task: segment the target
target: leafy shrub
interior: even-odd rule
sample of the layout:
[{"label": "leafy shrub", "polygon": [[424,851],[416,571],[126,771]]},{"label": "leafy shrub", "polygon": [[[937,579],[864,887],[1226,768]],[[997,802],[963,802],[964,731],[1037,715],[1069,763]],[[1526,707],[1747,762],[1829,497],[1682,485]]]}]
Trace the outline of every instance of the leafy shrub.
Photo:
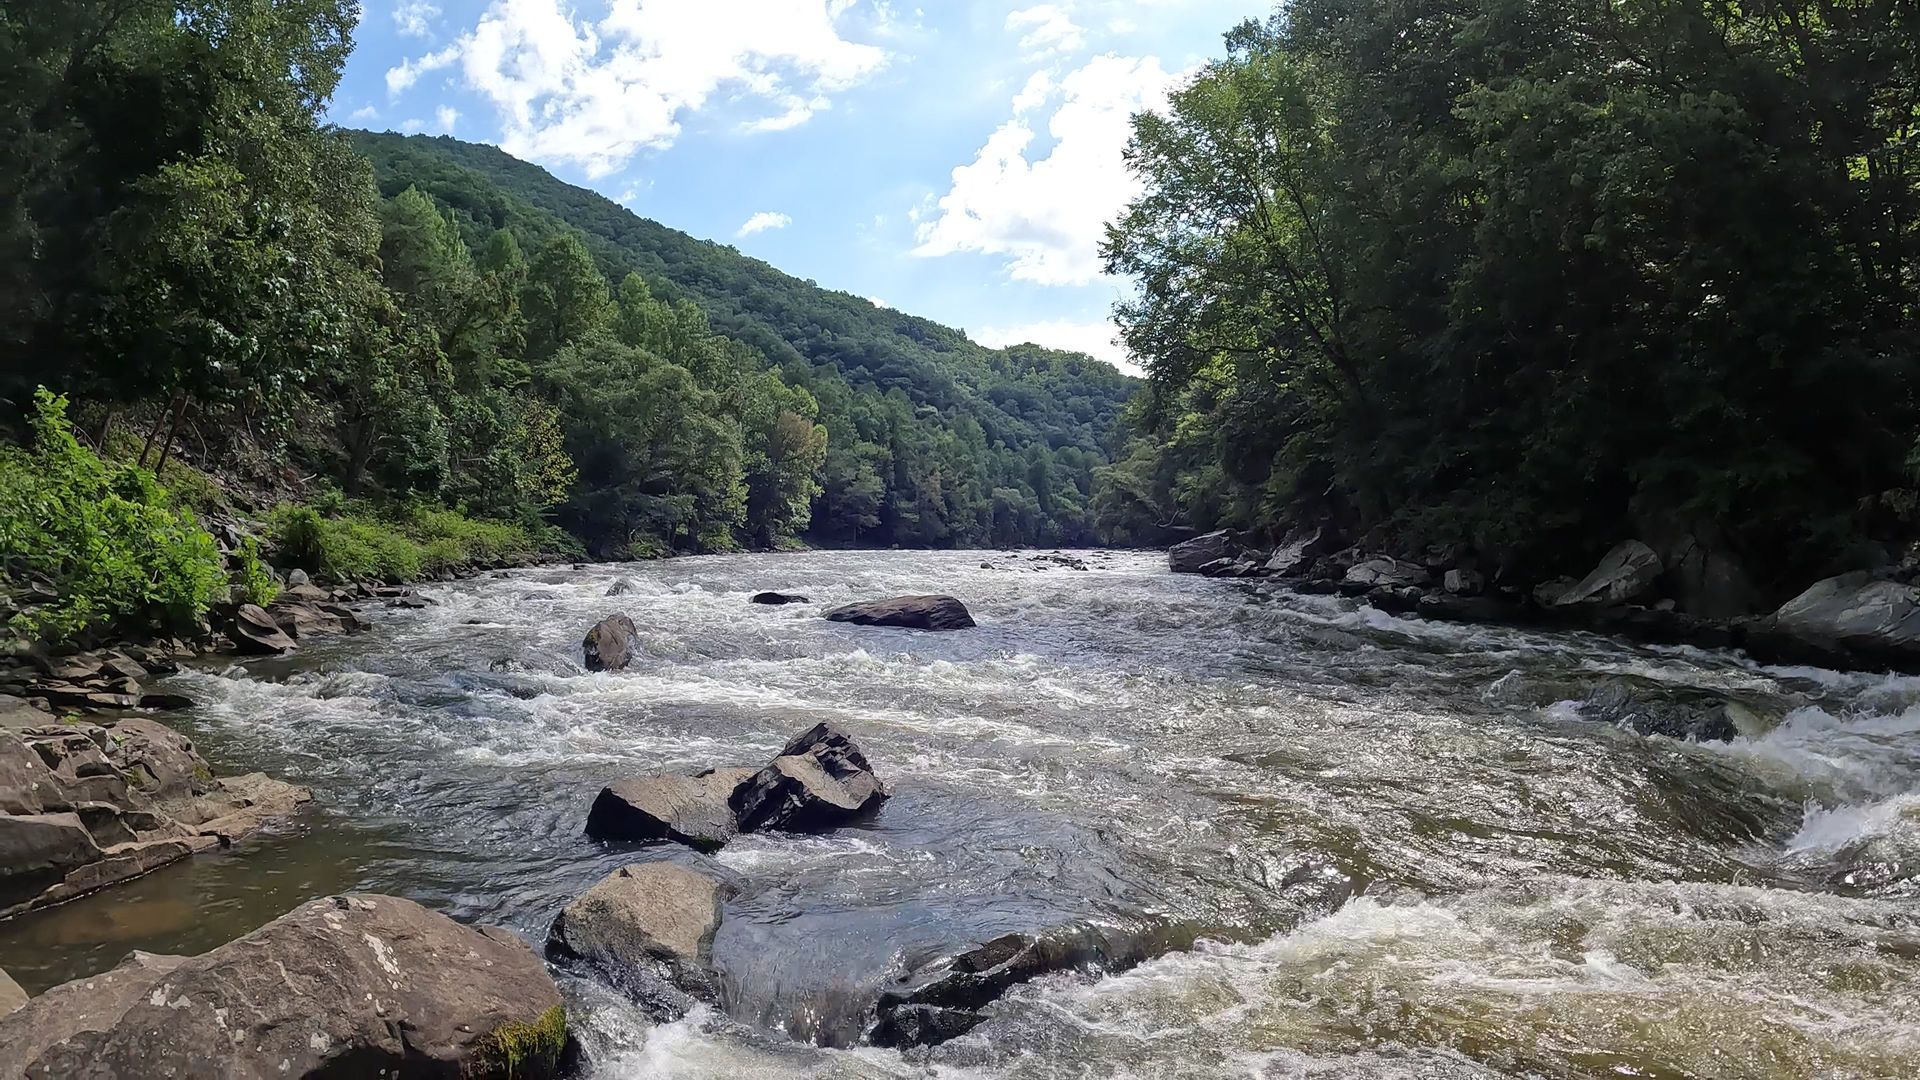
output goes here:
[{"label": "leafy shrub", "polygon": [[375,579],[398,582],[414,580],[425,574],[474,566],[526,561],[544,549],[542,543],[525,528],[506,523],[473,519],[451,510],[424,508],[405,510],[388,519],[361,508],[329,518],[309,506],[289,505],[277,509],[269,518],[269,530],[280,560],[335,580]]},{"label": "leafy shrub", "polygon": [[246,602],[264,607],[273,602],[280,590],[260,560],[258,541],[249,535],[244,539],[239,556],[239,565],[235,575],[236,583],[243,589]]},{"label": "leafy shrub", "polygon": [[108,627],[190,628],[207,609],[226,576],[213,538],[188,511],[173,509],[173,496],[146,470],[106,463],[76,440],[66,414],[67,400],[42,389],[36,391],[32,448],[0,450],[0,568],[9,579],[42,574],[53,582],[61,597],[53,604],[14,616],[11,626],[19,632],[53,641]]}]

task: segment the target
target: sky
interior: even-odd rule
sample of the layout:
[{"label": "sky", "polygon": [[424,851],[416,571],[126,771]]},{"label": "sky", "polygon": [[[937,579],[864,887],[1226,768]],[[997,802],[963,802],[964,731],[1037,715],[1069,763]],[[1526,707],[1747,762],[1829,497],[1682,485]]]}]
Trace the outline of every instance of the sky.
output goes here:
[{"label": "sky", "polygon": [[1097,248],[1105,226],[1138,190],[1120,160],[1133,112],[1163,107],[1167,93],[1220,50],[1226,30],[1271,8],[1258,0],[921,0],[367,0],[343,82],[329,109],[332,121],[351,127],[439,134],[493,144],[676,229],[732,246],[796,276],[966,330],[976,341],[995,346],[1026,341],[1084,351],[1134,370],[1113,338],[1111,307],[1128,286],[1103,274]]}]

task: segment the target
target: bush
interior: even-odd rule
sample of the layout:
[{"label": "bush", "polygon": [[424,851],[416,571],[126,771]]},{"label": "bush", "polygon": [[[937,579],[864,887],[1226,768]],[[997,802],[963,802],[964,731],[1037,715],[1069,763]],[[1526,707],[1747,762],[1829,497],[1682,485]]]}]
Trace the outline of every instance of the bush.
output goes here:
[{"label": "bush", "polygon": [[36,392],[32,448],[0,450],[0,568],[10,580],[39,574],[51,580],[61,596],[53,604],[15,615],[10,623],[15,631],[53,641],[108,627],[183,630],[193,627],[226,579],[214,539],[188,511],[173,509],[173,497],[144,469],[108,464],[76,441],[66,414],[67,400],[41,389]]},{"label": "bush", "polygon": [[239,556],[239,565],[235,575],[235,582],[243,589],[246,602],[264,607],[274,601],[280,590],[260,560],[258,541],[249,535],[244,539]]},{"label": "bush", "polygon": [[276,509],[269,519],[269,530],[280,561],[337,581],[374,579],[396,582],[412,581],[427,573],[525,561],[540,553],[542,545],[528,530],[512,524],[468,518],[456,511],[415,507],[385,518],[363,508],[328,517],[307,506],[287,505]]}]

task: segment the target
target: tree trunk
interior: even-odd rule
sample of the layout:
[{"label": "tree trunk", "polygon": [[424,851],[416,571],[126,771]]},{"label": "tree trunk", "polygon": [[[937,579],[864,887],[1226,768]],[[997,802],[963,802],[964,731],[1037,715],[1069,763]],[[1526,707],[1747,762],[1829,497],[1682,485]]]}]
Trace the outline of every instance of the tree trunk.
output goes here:
[{"label": "tree trunk", "polygon": [[357,497],[366,467],[371,457],[376,441],[376,427],[371,419],[349,422],[344,440],[348,450],[348,460],[342,480],[343,493],[349,498]]},{"label": "tree trunk", "polygon": [[165,440],[162,445],[160,456],[154,470],[156,477],[162,472],[170,454],[171,448],[182,420],[191,400],[186,394],[182,392],[167,429]]},{"label": "tree trunk", "polygon": [[138,467],[145,468],[154,444],[169,414],[175,408],[175,402],[183,393],[169,398],[161,413],[157,415],[147,434],[142,450],[137,463]]}]

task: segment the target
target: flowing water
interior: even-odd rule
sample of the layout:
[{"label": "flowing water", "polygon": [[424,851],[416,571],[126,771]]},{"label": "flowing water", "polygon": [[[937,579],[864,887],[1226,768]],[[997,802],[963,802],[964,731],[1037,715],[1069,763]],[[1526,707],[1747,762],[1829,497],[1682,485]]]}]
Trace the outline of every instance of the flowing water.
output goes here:
[{"label": "flowing water", "polygon": [[[354,888],[399,893],[463,918],[509,925],[537,941],[560,906],[617,866],[638,859],[683,859],[738,886],[714,946],[723,1005],[658,1025],[607,988],[567,982],[594,1077],[1895,1077],[1920,1075],[1920,679],[1759,667],[1735,655],[1396,618],[1342,600],[1165,573],[1163,556],[1088,552],[1085,572],[1019,554],[878,552],[694,558],[644,565],[532,570],[431,588],[432,609],[376,612],[373,632],[319,643],[296,658],[180,677],[202,705],[178,719],[222,769],[260,769],[313,786],[320,806],[299,828],[0,927],[0,964],[33,988],[110,966],[130,948],[203,951],[312,896]],[[711,859],[677,848],[615,848],[584,839],[581,824],[599,786],[621,776],[765,760],[788,736],[822,719],[852,731],[896,794],[871,821],[824,836],[743,836]],[[859,1045],[860,1019],[875,987],[914,965],[1003,933],[1084,924],[1155,946],[1157,957],[1120,974],[1062,973],[1013,989],[969,1036],[910,1054]],[[1747,734],[1729,745],[1695,745],[1639,736],[1583,717],[1577,702],[1602,680],[1622,676],[1645,695],[1708,692],[1734,702]],[[950,592],[967,600],[981,626],[948,635],[861,628],[819,620],[823,605],[906,592]],[[586,674],[578,664],[583,629],[616,609],[640,625],[646,659],[627,674]],[[751,607],[746,597],[761,588],[809,593],[813,606]]]}]

